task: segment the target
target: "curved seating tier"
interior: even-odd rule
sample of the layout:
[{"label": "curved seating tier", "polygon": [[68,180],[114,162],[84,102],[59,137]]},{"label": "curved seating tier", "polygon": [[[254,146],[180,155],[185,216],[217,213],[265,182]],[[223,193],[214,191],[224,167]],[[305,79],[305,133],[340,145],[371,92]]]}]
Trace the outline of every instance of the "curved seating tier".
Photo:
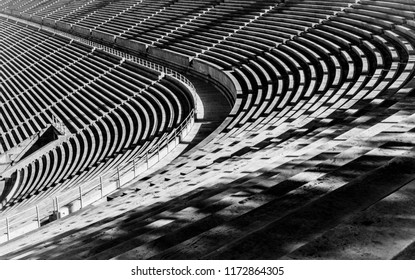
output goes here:
[{"label": "curved seating tier", "polygon": [[[115,23],[123,21],[123,15],[110,19],[117,27],[113,29],[98,20],[93,23],[106,32],[191,58],[188,70],[197,72],[199,65],[207,65],[221,72],[233,82],[235,103],[232,111],[216,135],[162,169],[134,184],[126,195],[104,205],[89,209],[71,219],[60,222],[61,241],[58,247],[53,241],[52,229],[40,229],[31,235],[43,245],[28,246],[16,252],[12,249],[25,242],[24,238],[2,248],[4,257],[100,259],[206,259],[304,257],[301,247],[308,242],[322,242],[318,237],[354,214],[358,217],[366,209],[415,179],[414,164],[413,118],[415,111],[413,90],[415,31],[415,4],[406,0],[358,1],[288,0],[283,3],[279,1],[225,1],[201,1],[200,5],[189,1],[166,1],[143,12],[143,17],[129,26]],[[71,139],[61,151],[52,151],[48,157],[69,158],[80,164],[74,166],[54,167],[45,159],[26,166],[23,173],[44,172],[59,177],[63,189],[70,169],[79,174],[72,180],[82,180],[90,175],[78,172],[95,160],[84,158],[74,152],[89,144],[98,163],[111,151],[116,153],[135,141],[122,134],[123,126],[150,121],[141,115],[130,121],[122,121],[136,107],[143,107],[155,117],[159,106],[151,99],[132,98],[128,103]],[[100,88],[109,92],[101,101],[120,102],[131,85],[111,83],[126,66],[122,62],[85,89],[85,94]],[[143,135],[152,135],[174,122],[158,117]],[[392,257],[415,240],[409,236],[406,242],[374,257]],[[28,187],[46,183],[18,173],[17,180]],[[80,117],[71,127],[81,130],[95,114]],[[175,19],[174,7],[181,7],[189,16]],[[65,229],[76,218],[78,227],[83,228],[75,233]],[[4,31],[6,38],[20,35],[19,31],[9,27]],[[139,6],[154,1],[144,1],[124,13],[139,13]],[[18,125],[13,123],[14,117],[4,125],[4,131]],[[99,131],[105,140],[92,143]],[[92,50],[82,60],[97,56]],[[179,104],[170,100],[169,111]],[[86,243],[90,246],[86,249],[76,245]],[[67,167],[61,172],[46,171]],[[27,40],[43,40],[31,35]],[[24,50],[17,47],[13,56]],[[20,59],[29,61],[29,55]],[[44,125],[39,117],[38,126]],[[123,88],[118,95],[117,86]],[[11,141],[9,136],[1,141]],[[118,133],[118,139],[110,137]]]},{"label": "curved seating tier", "polygon": [[70,132],[61,143],[46,153],[18,168],[18,178],[10,192],[2,195],[3,207],[21,203],[31,197],[53,188],[55,192],[67,189],[92,174],[98,175],[113,168],[109,163],[127,151],[135,151],[129,154],[130,159],[140,156],[157,144],[157,140],[168,134],[180,125],[193,108],[192,100],[188,91],[174,80],[136,64],[60,37],[26,27],[11,21],[1,21],[6,28],[1,30],[2,58],[1,105],[1,152],[5,153],[22,142],[53,123],[53,118],[58,118],[63,122]]}]

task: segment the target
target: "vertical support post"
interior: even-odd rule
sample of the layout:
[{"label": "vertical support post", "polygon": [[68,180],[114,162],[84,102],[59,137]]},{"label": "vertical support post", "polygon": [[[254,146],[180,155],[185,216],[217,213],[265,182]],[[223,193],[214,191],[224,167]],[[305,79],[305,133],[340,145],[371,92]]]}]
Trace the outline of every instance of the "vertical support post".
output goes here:
[{"label": "vertical support post", "polygon": [[10,219],[6,218],[6,223],[7,237],[7,241],[11,240],[10,239],[10,233],[9,220]]},{"label": "vertical support post", "polygon": [[79,190],[80,200],[80,207],[82,210],[83,206],[83,202],[82,191],[82,186],[79,186]]},{"label": "vertical support post", "polygon": [[101,198],[103,198],[103,185],[102,176],[100,176],[99,180],[100,178],[100,186],[101,194]]},{"label": "vertical support post", "polygon": [[149,163],[148,154],[148,150],[146,153],[146,162],[147,170],[149,167]]},{"label": "vertical support post", "polygon": [[178,141],[177,137],[178,133],[177,135],[177,130],[175,127],[174,131],[174,135],[175,147],[178,145]]},{"label": "vertical support post", "polygon": [[59,214],[59,210],[60,210],[58,197],[55,197],[56,203],[56,210]]},{"label": "vertical support post", "polygon": [[37,204],[36,206],[36,213],[37,217],[38,229],[41,225],[40,218],[39,208]]},{"label": "vertical support post", "polygon": [[118,188],[121,188],[120,173],[119,167],[117,167],[117,176]]}]

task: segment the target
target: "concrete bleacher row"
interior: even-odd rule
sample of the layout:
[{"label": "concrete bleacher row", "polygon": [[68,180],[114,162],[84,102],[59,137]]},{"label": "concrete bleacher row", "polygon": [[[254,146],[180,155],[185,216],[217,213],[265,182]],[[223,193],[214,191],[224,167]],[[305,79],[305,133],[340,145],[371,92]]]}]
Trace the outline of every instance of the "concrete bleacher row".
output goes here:
[{"label": "concrete bleacher row", "polygon": [[[274,1],[255,2],[225,1],[171,32],[161,40],[151,36],[130,37],[134,42],[147,37],[145,44],[153,44],[152,55],[162,54],[164,49],[190,59],[180,66],[186,66],[191,73],[208,75],[219,82],[233,83],[225,86],[233,92],[235,105],[218,135],[185,157],[180,157],[165,168],[135,183],[132,187],[143,191],[130,193],[108,204],[85,210],[80,214],[37,231],[31,235],[0,247],[4,258],[119,259],[164,258],[182,259],[211,258],[282,258],[351,216],[356,215],[415,178],[411,170],[414,144],[411,138],[414,127],[413,85],[415,30],[413,4],[405,0],[383,1],[315,1],[286,0],[284,5],[270,6]],[[413,238],[402,243],[391,252],[376,257],[391,257],[412,242]],[[208,29],[204,18],[216,23]],[[145,30],[147,26],[138,24],[133,30]],[[75,220],[78,229],[75,234],[70,229]],[[303,256],[300,249],[291,256]]]},{"label": "concrete bleacher row", "polygon": [[[3,258],[56,258],[67,259],[90,258],[94,259],[123,258],[200,258],[220,247],[225,247],[239,237],[256,230],[262,225],[286,216],[302,203],[316,200],[326,194],[324,187],[330,190],[341,189],[350,179],[365,175],[368,170],[383,165],[394,157],[404,156],[408,151],[399,151],[399,148],[383,147],[380,142],[396,139],[396,131],[404,132],[413,128],[413,123],[406,122],[406,127],[402,127],[403,120],[412,118],[397,111],[398,105],[387,109],[381,108],[368,119],[354,118],[354,126],[342,125],[318,128],[311,134],[295,137],[287,144],[271,143],[249,160],[253,164],[237,169],[240,171],[256,169],[261,174],[254,177],[249,176],[252,171],[238,178],[230,178],[234,166],[218,165],[214,169],[222,168],[223,173],[215,179],[223,183],[213,184],[206,183],[206,176],[200,179],[195,189],[173,200],[152,206],[143,201],[144,192],[127,195],[103,207],[87,209],[76,217],[79,230],[75,233],[66,234],[60,230],[56,236],[50,234],[57,228],[46,227],[30,235],[36,242],[24,249],[16,250],[23,241],[17,240],[2,246]],[[154,185],[149,193],[156,191],[169,191],[170,186],[164,186],[152,178]],[[58,223],[60,228],[70,227],[74,219],[67,219]],[[361,137],[363,133],[367,136],[372,135],[372,143],[365,142]],[[182,178],[180,184],[180,188],[188,188]],[[267,156],[275,153],[281,155],[278,159]],[[383,124],[384,133],[375,127]],[[171,176],[158,176],[160,181]],[[252,249],[245,250],[248,257]],[[394,117],[394,124],[388,117]],[[141,182],[140,187],[144,186],[146,182]],[[314,191],[307,195],[306,190]]]},{"label": "concrete bleacher row", "polygon": [[[141,155],[156,145],[158,140],[172,131],[181,124],[193,108],[193,100],[186,87],[167,76],[162,76],[157,72],[142,68],[136,64],[59,36],[26,27],[11,21],[1,21],[7,28],[2,29],[2,87],[1,120],[2,153],[6,153],[12,148],[52,123],[52,116],[56,116],[63,121],[72,134],[64,142],[28,164],[19,167],[13,187],[9,187],[9,193],[2,193],[2,204],[5,208],[15,204],[21,206],[68,188],[112,168],[121,162],[130,160]],[[2,176],[11,176],[7,170]]]},{"label": "concrete bleacher row", "polygon": [[[264,45],[262,40],[252,46],[253,41],[249,39],[250,34],[258,39],[264,32],[256,35],[255,30],[269,19],[280,20],[282,15],[296,13],[298,18],[294,20],[303,23],[313,17],[304,13],[302,5],[293,1],[279,7],[274,5],[275,1],[261,1],[260,5],[246,0],[243,4],[230,1],[220,2],[206,13],[198,15],[196,19],[188,24],[182,25],[171,25],[167,27],[174,29],[172,33],[160,40],[156,37],[149,41],[138,42],[149,35],[146,31],[154,33],[158,23],[169,18],[165,13],[182,2],[178,2],[166,7],[163,11],[137,26],[144,30],[137,39],[130,37],[127,44],[139,48],[140,44],[150,43],[164,49],[168,49],[183,54],[196,56],[198,61],[202,59],[202,63],[212,63],[229,70],[235,65],[252,60],[259,54],[275,46],[280,42],[310,27],[308,23],[296,29],[291,29],[292,34],[275,33],[270,30],[268,45]],[[313,6],[316,11],[313,24],[317,23],[331,13],[345,7],[347,3],[335,2],[332,10],[325,9],[326,1]],[[146,22],[157,18],[160,18],[152,24],[150,28],[145,27]],[[117,44],[123,45],[122,35],[116,38]],[[218,22],[218,26],[208,27],[211,21]],[[197,32],[203,32],[203,38],[199,38]],[[286,25],[292,25],[293,20],[289,19]],[[163,29],[165,24],[159,24]],[[279,25],[275,28],[284,28]]]}]

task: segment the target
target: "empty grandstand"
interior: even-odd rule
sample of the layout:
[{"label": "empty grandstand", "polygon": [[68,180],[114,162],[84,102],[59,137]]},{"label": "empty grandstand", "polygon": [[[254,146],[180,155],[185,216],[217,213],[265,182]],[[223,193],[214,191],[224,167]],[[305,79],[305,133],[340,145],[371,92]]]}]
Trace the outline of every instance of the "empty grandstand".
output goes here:
[{"label": "empty grandstand", "polygon": [[4,259],[384,259],[413,259],[415,244],[415,226],[413,219],[415,192],[415,90],[415,3],[410,0],[273,0],[113,0],[0,0],[0,201],[0,257]]}]

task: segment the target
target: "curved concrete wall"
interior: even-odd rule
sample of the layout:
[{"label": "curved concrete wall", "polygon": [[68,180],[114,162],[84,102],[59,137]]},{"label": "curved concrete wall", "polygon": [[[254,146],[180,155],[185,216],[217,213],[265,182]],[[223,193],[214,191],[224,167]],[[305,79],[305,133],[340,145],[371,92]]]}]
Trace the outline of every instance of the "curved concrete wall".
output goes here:
[{"label": "curved concrete wall", "polygon": [[171,63],[184,67],[189,67],[190,61],[190,57],[165,49],[161,49],[156,47],[150,46],[148,49],[148,55],[152,56],[165,61],[169,63]]},{"label": "curved concrete wall", "polygon": [[107,43],[114,44],[116,36],[105,32],[94,30],[92,30],[91,35],[93,37],[97,39],[101,39],[102,41]]},{"label": "curved concrete wall", "polygon": [[91,29],[86,28],[81,26],[73,25],[72,28],[73,33],[77,34],[83,37],[87,37],[91,36]]},{"label": "curved concrete wall", "polygon": [[232,94],[231,98],[233,102],[236,100],[238,94],[242,92],[241,88],[237,80],[231,75],[231,71],[226,71],[222,68],[214,64],[196,58],[191,61],[191,68],[195,71],[201,74],[205,75],[219,83],[223,86]]},{"label": "curved concrete wall", "polygon": [[116,45],[122,47],[122,48],[140,52],[143,53],[145,53],[147,48],[146,44],[133,40],[128,39],[121,37],[117,36],[115,41]]},{"label": "curved concrete wall", "polygon": [[[163,49],[153,46],[149,46],[141,42],[132,39],[128,39],[108,33],[102,31],[94,30],[79,26],[46,18],[42,18],[38,16],[32,16],[22,13],[12,12],[13,15],[40,24],[61,30],[68,33],[73,33],[83,37],[102,41],[104,43],[117,46],[127,51],[144,54],[150,58],[161,61],[167,64],[196,73],[200,76],[204,76],[213,80],[227,90],[227,97],[230,102],[235,104],[237,97],[242,91],[238,82],[232,74],[232,71],[228,71],[216,65],[209,62],[181,54],[167,49]],[[86,45],[80,44],[82,48],[90,48]]]}]

